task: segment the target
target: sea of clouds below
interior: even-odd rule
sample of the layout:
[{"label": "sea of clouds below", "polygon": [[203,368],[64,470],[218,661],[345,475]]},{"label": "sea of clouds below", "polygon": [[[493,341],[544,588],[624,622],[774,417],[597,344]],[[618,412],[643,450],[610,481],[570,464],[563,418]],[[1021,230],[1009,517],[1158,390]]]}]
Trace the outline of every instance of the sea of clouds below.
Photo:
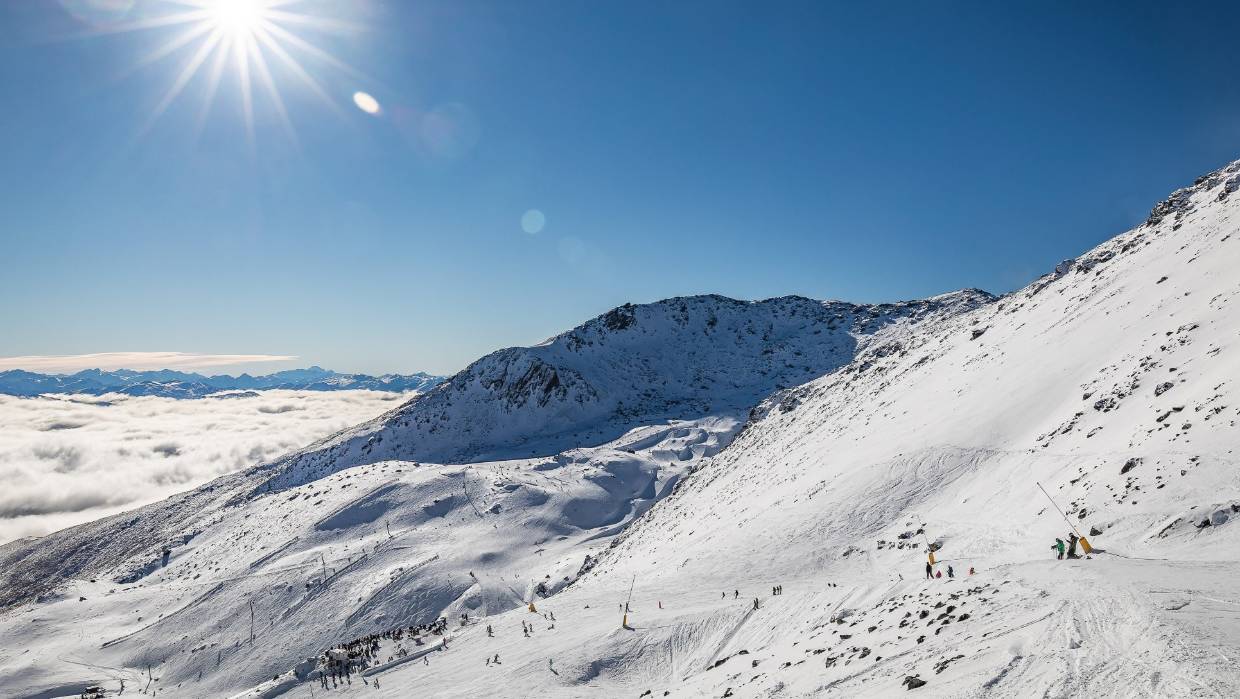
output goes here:
[{"label": "sea of clouds below", "polygon": [[223,475],[265,461],[385,412],[413,395],[368,391],[325,392],[274,390],[251,395],[183,400],[110,394],[102,396],[50,396],[23,398],[0,395],[0,544],[24,536],[36,536],[149,503]]}]

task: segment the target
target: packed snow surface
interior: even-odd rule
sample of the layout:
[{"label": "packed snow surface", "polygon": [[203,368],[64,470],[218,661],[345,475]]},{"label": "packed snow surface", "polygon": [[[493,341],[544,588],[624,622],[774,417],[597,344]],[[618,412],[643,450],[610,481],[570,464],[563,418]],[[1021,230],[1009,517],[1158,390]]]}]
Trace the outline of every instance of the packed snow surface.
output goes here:
[{"label": "packed snow surface", "polygon": [[[996,299],[972,290],[905,304],[865,306],[791,298],[749,303],[704,296],[617,309],[540,345],[497,352],[402,407],[291,455],[134,512],[0,549],[0,684],[12,696],[61,696],[95,685],[179,696],[711,697],[892,696],[1234,696],[1240,693],[1240,533],[1240,475],[1236,458],[1240,363],[1238,163],[1171,195],[1141,226],[1062,264],[1020,291]],[[365,668],[344,678],[319,677],[325,661],[362,647]],[[1058,561],[1051,545],[1072,527],[1096,549],[1078,558]],[[925,578],[928,546],[943,577]]]}]

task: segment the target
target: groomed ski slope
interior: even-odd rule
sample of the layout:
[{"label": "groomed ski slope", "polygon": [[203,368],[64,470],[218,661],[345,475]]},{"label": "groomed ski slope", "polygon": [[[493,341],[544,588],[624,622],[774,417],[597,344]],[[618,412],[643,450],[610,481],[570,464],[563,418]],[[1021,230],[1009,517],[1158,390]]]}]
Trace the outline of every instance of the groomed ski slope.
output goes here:
[{"label": "groomed ski slope", "polygon": [[[101,522],[48,538],[60,552],[94,546],[111,554],[73,554],[67,582],[0,615],[0,685],[15,696],[60,696],[96,680],[112,690],[148,680],[168,696],[321,696],[323,687],[292,669],[331,644],[396,626],[449,618],[448,647],[326,691],[338,696],[705,696],[770,697],[833,696],[1234,696],[1240,692],[1240,540],[1239,395],[1240,358],[1239,164],[1233,164],[1159,204],[1149,222],[1065,263],[1019,292],[917,322],[908,316],[858,336],[846,359],[805,383],[777,389],[750,412],[742,399],[766,384],[754,380],[721,410],[701,410],[712,381],[656,390],[607,372],[576,364],[579,383],[610,399],[654,391],[647,410],[599,413],[581,424],[562,408],[527,412],[531,392],[509,408],[553,436],[542,443],[534,431],[518,444],[542,453],[521,457],[484,438],[502,414],[472,414],[467,450],[440,435],[421,448],[413,438],[463,404],[486,402],[471,386],[529,387],[501,371],[500,384],[453,379],[423,408],[411,405],[284,461],[141,512],[129,527]],[[1078,560],[1056,561],[1050,546],[1069,526],[1039,489],[1039,482],[1100,552]],[[938,544],[940,579],[924,580],[926,538]],[[419,449],[462,458],[422,464],[401,452]],[[108,542],[149,526],[149,547]],[[560,449],[565,440],[590,433],[596,441]],[[635,325],[615,322],[608,334],[623,338]],[[468,376],[492,376],[500,356]],[[173,544],[166,568],[156,561],[165,541]],[[255,640],[250,644],[249,604],[256,609]],[[471,462],[465,452],[505,457]],[[629,627],[620,626],[631,588]]]}]

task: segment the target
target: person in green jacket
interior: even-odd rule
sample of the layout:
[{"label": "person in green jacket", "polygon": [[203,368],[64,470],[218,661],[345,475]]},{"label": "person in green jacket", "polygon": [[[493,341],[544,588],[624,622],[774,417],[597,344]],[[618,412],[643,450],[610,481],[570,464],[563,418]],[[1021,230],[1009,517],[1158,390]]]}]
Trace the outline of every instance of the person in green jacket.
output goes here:
[{"label": "person in green jacket", "polygon": [[1056,538],[1054,543],[1051,548],[1057,551],[1057,559],[1061,560],[1064,558],[1065,548],[1065,544],[1062,539]]}]

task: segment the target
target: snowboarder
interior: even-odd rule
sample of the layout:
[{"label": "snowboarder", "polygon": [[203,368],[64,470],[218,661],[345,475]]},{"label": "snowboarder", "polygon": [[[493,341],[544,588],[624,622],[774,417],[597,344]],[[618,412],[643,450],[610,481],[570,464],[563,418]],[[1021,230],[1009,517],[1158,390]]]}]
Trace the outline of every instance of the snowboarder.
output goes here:
[{"label": "snowboarder", "polygon": [[487,627],[487,631],[488,637],[493,637],[493,633],[492,626],[488,624]]},{"label": "snowboarder", "polygon": [[1057,551],[1057,559],[1062,560],[1064,557],[1065,545],[1062,539],[1056,538],[1055,542],[1052,546],[1052,549]]},{"label": "snowboarder", "polygon": [[1067,557],[1071,559],[1079,558],[1076,552],[1077,543],[1079,539],[1073,532],[1068,535],[1069,539],[1069,544],[1067,552]]},{"label": "snowboarder", "polygon": [[950,578],[954,578],[954,571],[953,567],[949,564],[948,569],[948,577]]},{"label": "snowboarder", "polygon": [[975,570],[974,567],[970,566],[968,573],[971,576],[975,574]]},{"label": "snowboarder", "polygon": [[941,579],[942,577],[942,571],[938,571],[935,573],[935,577]]},{"label": "snowboarder", "polygon": [[928,579],[933,579],[933,569],[931,563],[927,562],[925,567],[926,577]]},{"label": "snowboarder", "polygon": [[753,605],[753,609],[758,611],[759,607],[759,602],[758,598],[754,598]]},{"label": "snowboarder", "polygon": [[739,596],[739,590],[734,590],[734,599],[737,599]]}]

